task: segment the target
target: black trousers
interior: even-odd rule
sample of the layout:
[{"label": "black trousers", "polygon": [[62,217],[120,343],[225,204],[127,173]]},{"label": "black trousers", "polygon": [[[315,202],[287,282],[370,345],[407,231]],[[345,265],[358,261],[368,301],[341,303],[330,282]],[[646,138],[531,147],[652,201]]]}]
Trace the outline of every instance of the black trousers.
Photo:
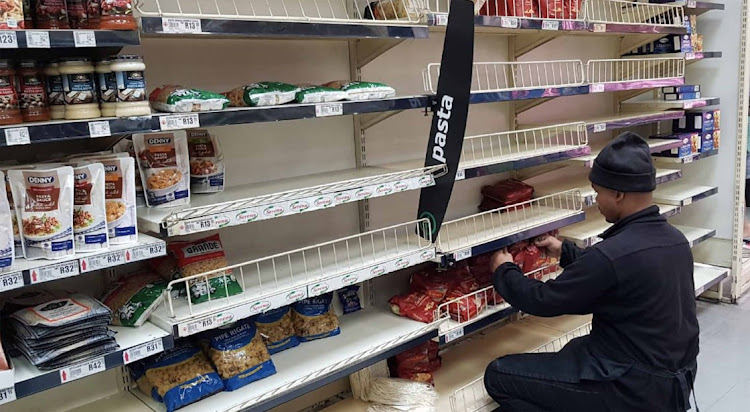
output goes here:
[{"label": "black trousers", "polygon": [[494,360],[485,371],[484,383],[489,394],[500,406],[499,411],[508,412],[575,411],[598,412],[602,411],[625,412],[650,412],[685,411],[679,404],[679,389],[673,380],[661,378],[633,369],[614,381],[596,381],[582,380],[576,384],[538,377],[530,377],[501,371],[502,361],[511,356]]}]

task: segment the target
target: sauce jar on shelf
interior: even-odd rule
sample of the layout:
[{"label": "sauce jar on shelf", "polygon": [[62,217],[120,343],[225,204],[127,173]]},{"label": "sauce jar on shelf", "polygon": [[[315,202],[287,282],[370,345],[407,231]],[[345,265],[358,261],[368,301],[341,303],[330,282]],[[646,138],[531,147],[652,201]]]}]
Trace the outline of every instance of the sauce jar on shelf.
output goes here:
[{"label": "sauce jar on shelf", "polygon": [[20,123],[24,121],[19,108],[18,94],[16,90],[15,77],[16,73],[8,60],[0,60],[0,125],[7,125]]},{"label": "sauce jar on shelf", "polygon": [[35,21],[34,26],[38,29],[70,29],[68,18],[66,0],[32,0],[34,5],[34,17]]},{"label": "sauce jar on shelf", "polygon": [[137,26],[136,21],[133,15],[133,4],[132,0],[101,0],[101,10],[100,29],[118,30],[136,30]]},{"label": "sauce jar on shelf", "polygon": [[69,24],[72,29],[98,29],[100,25],[100,7],[99,0],[66,0]]},{"label": "sauce jar on shelf", "polygon": [[65,96],[65,119],[74,120],[101,117],[101,113],[97,101],[97,92],[95,84],[95,69],[89,58],[70,58],[62,60],[59,64],[59,70],[62,77]]},{"label": "sauce jar on shelf", "polygon": [[48,98],[43,79],[43,72],[37,61],[21,61],[17,75],[19,87],[19,91],[20,109],[24,122],[43,121],[50,120],[51,116],[48,104]]},{"label": "sauce jar on shelf", "polygon": [[114,73],[111,68],[111,58],[105,58],[97,62],[95,69],[98,77],[99,97],[101,113],[103,117],[114,117],[117,104],[117,82]]},{"label": "sauce jar on shelf", "polygon": [[133,55],[123,55],[119,56],[114,56],[110,68],[114,72],[117,84],[117,97],[116,116],[121,117],[147,115],[151,113],[146,91],[145,76],[144,72],[146,67],[141,56]]},{"label": "sauce jar on shelf", "polygon": [[46,78],[46,87],[51,117],[51,119],[65,119],[65,95],[62,77],[59,70],[59,66],[57,62],[52,62],[47,65],[44,71]]}]

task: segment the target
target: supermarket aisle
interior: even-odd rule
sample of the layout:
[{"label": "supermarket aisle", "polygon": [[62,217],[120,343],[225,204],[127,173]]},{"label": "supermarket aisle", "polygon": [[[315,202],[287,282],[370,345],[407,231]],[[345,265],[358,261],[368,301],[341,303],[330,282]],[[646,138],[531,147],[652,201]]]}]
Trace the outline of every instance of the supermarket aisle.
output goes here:
[{"label": "supermarket aisle", "polygon": [[750,368],[750,296],[745,295],[737,305],[716,305],[702,302],[698,302],[698,314],[701,330],[701,339],[696,392],[697,399],[701,411],[716,412],[734,412],[747,411],[747,395],[750,391],[750,376],[747,372]]}]

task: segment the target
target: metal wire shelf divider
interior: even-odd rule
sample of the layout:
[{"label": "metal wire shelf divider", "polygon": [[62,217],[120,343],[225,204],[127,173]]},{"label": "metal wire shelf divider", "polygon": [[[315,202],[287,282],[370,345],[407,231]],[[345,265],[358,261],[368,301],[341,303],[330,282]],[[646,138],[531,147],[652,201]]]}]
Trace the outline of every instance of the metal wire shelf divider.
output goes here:
[{"label": "metal wire shelf divider", "polygon": [[[165,292],[167,315],[174,320],[181,321],[219,309],[224,309],[236,306],[348,272],[430,249],[432,245],[431,232],[431,223],[427,218],[413,221],[265,257],[208,271],[198,274],[170,281]],[[188,291],[187,298],[188,314],[180,317],[175,310],[175,301],[181,298],[174,298],[172,292],[183,288]],[[211,293],[205,293],[210,287],[209,279],[223,279],[224,297],[211,298]],[[230,297],[228,282],[228,278],[237,280],[242,287],[243,293]],[[207,300],[201,303],[193,303],[192,289],[204,292]],[[430,233],[428,240],[416,233]],[[247,294],[249,288],[253,288],[253,294]]]},{"label": "metal wire shelf divider", "polygon": [[444,223],[437,238],[438,251],[443,252],[453,251],[475,246],[498,238],[498,234],[507,235],[538,226],[579,213],[582,209],[582,200],[579,189],[570,190],[541,197],[524,202],[476,214]]},{"label": "metal wire shelf divider", "polygon": [[[479,62],[473,64],[473,72],[471,88],[471,93],[483,93],[545,88],[574,87],[583,85],[585,81],[584,66],[582,60],[558,60],[554,61],[506,62]],[[423,72],[424,90],[436,94],[437,83],[440,73],[440,63],[430,63]]]},{"label": "metal wire shelf divider", "polygon": [[682,57],[670,57],[666,58],[644,58],[622,59],[601,59],[589,60],[586,65],[587,81],[590,84],[601,83],[613,83],[631,81],[646,81],[679,78],[685,78],[685,59]]},{"label": "metal wire shelf divider", "polygon": [[233,201],[223,202],[211,205],[191,207],[181,210],[174,211],[165,217],[161,224],[164,229],[177,225],[185,220],[211,216],[222,213],[242,210],[246,208],[309,197],[345,191],[358,188],[363,186],[376,185],[388,182],[417,178],[429,174],[438,177],[447,172],[447,168],[444,164],[422,168],[396,172],[326,184],[247,198]]},{"label": "metal wire shelf divider", "polygon": [[155,0],[137,2],[136,7],[141,16],[155,17],[205,18],[222,19],[333,23],[378,24],[390,25],[397,24],[413,25],[420,22],[424,8],[423,0],[393,0],[374,2],[367,0],[216,0],[205,2],[198,0]]},{"label": "metal wire shelf divider", "polygon": [[[531,8],[526,8],[519,6],[519,3],[505,0],[477,0],[475,4],[475,14],[492,17],[512,17],[543,20],[552,19],[576,20],[581,21],[585,20],[585,8],[581,7],[584,0],[572,0],[563,2],[563,0],[542,0],[533,3]],[[450,9],[450,0],[425,0],[428,12],[432,14],[447,14]]]},{"label": "metal wire shelf divider", "polygon": [[[489,412],[495,409],[496,405],[494,401],[487,392],[484,385],[484,376],[483,376],[456,390],[450,397],[451,412]],[[535,353],[554,352],[559,350],[573,338],[584,336],[590,333],[592,326],[590,322],[546,344],[541,346],[530,352]]]},{"label": "metal wire shelf divider", "polygon": [[486,134],[466,137],[464,141],[460,163],[462,167],[478,166],[500,162],[514,160],[536,155],[556,152],[584,147],[588,144],[587,126],[582,122],[564,124],[498,133]]},{"label": "metal wire shelf divider", "polygon": [[588,22],[596,23],[638,25],[651,25],[663,27],[681,28],[685,26],[685,13],[683,5],[658,4],[646,3],[621,0],[585,0],[584,5],[585,9],[584,13]]}]

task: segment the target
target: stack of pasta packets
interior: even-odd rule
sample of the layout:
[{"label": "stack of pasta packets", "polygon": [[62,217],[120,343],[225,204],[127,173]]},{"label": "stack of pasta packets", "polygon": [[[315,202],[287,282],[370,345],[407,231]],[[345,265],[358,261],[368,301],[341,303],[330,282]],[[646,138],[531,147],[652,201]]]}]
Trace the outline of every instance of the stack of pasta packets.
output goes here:
[{"label": "stack of pasta packets", "polygon": [[114,333],[107,328],[111,315],[111,310],[92,297],[81,294],[76,294],[66,298],[54,299],[38,305],[18,310],[10,316],[10,326],[13,345],[34,365],[41,370],[55,369],[109,353],[119,348],[114,338]]}]

